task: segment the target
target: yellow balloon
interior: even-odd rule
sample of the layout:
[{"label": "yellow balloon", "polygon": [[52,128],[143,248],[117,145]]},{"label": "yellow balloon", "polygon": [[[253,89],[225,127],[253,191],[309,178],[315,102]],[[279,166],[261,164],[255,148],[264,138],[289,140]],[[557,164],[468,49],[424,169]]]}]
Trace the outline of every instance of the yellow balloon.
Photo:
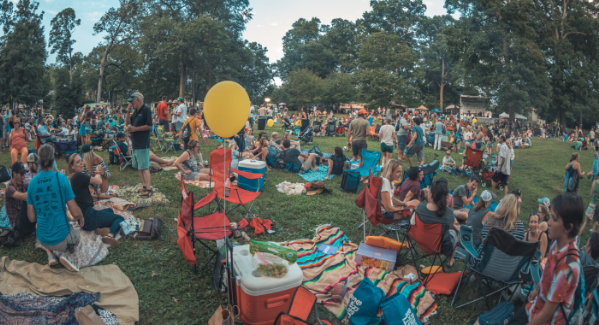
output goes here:
[{"label": "yellow balloon", "polygon": [[268,128],[269,127],[272,127],[274,125],[274,121],[273,119],[269,119],[267,123]]},{"label": "yellow balloon", "polygon": [[233,136],[239,132],[244,126],[249,116],[250,110],[250,100],[248,94],[242,86],[232,81],[223,81],[213,86],[208,92],[204,101],[204,117],[209,128],[217,135],[224,138],[228,138]]}]

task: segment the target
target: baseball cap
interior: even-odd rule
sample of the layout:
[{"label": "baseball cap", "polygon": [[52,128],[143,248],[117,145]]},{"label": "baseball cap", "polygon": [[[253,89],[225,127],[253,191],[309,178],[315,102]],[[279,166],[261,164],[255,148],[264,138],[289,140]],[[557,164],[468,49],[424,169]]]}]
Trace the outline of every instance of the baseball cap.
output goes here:
[{"label": "baseball cap", "polygon": [[126,101],[131,102],[135,99],[139,99],[143,101],[144,100],[144,96],[139,92],[136,92],[131,95],[131,97]]},{"label": "baseball cap", "polygon": [[81,153],[86,153],[91,151],[91,146],[88,144],[86,144],[82,146]]},{"label": "baseball cap", "polygon": [[11,170],[12,172],[16,172],[22,175],[24,175],[27,171],[24,166],[22,162],[18,161],[12,165]]},{"label": "baseball cap", "polygon": [[540,198],[539,197],[538,202],[543,204],[547,207],[550,207],[550,200],[546,197],[542,198]]},{"label": "baseball cap", "polygon": [[490,191],[486,190],[482,192],[480,197],[484,202],[488,202],[497,198],[497,196],[496,195],[491,193]]},{"label": "baseball cap", "polygon": [[368,113],[365,109],[361,109],[358,111],[358,115],[367,115]]},{"label": "baseball cap", "polygon": [[179,101],[183,102],[184,101],[184,97],[179,97],[178,100]]},{"label": "baseball cap", "polygon": [[27,163],[32,163],[39,164],[39,159],[37,154],[35,153],[30,153],[27,157]]},{"label": "baseball cap", "polygon": [[122,138],[126,137],[126,134],[124,132],[120,131],[116,134],[117,139],[118,138]]}]

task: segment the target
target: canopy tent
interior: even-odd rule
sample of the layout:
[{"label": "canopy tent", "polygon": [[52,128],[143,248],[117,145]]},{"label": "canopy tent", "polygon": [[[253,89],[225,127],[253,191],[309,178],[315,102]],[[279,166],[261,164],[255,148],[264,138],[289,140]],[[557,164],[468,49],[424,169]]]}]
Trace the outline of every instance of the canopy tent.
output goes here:
[{"label": "canopy tent", "polygon": [[435,108],[430,112],[437,113],[442,113],[442,111],[437,108]]},{"label": "canopy tent", "polygon": [[458,109],[461,107],[454,105],[450,105],[445,108],[447,110]]},{"label": "canopy tent", "polygon": [[509,118],[509,114],[508,114],[504,112],[500,114],[499,117],[502,118]]},{"label": "canopy tent", "polygon": [[423,105],[419,106],[421,107],[415,108],[418,110],[429,110]]},{"label": "canopy tent", "polygon": [[519,114],[515,114],[515,118],[518,119],[527,120],[528,118],[524,116]]}]

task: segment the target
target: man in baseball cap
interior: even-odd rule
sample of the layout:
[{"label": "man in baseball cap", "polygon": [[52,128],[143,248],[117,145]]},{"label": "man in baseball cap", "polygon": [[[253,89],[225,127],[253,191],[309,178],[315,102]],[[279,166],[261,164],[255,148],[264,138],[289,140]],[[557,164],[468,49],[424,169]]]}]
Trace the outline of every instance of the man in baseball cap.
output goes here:
[{"label": "man in baseball cap", "polygon": [[369,122],[365,119],[368,112],[364,109],[360,109],[358,113],[359,117],[351,122],[347,134],[347,146],[350,147],[350,136],[351,138],[351,144],[353,156],[353,159],[362,161],[362,157],[361,155],[362,149],[367,149],[367,143],[366,141],[370,127]]},{"label": "man in baseball cap", "polygon": [[472,241],[475,247],[481,246],[482,238],[481,233],[483,226],[483,220],[487,217],[491,216],[493,212],[488,210],[488,208],[493,200],[497,199],[496,195],[485,189],[480,196],[480,200],[474,208],[470,210],[470,212],[468,215],[467,226],[472,227]]},{"label": "man in baseball cap", "polygon": [[39,171],[39,159],[37,154],[35,153],[30,153],[27,157],[27,163],[26,168],[28,171],[25,175],[23,182],[25,186],[29,186],[28,185],[30,181]]},{"label": "man in baseball cap", "polygon": [[550,208],[550,200],[546,197],[542,198],[539,198],[538,200],[539,204],[543,204],[544,205],[548,208]]}]

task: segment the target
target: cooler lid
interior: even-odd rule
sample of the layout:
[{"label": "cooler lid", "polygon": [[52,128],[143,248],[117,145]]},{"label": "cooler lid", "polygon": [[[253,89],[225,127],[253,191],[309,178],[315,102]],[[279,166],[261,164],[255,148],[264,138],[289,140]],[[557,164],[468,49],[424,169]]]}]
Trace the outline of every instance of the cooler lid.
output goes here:
[{"label": "cooler lid", "polygon": [[288,267],[288,272],[283,278],[273,278],[265,276],[256,271],[253,264],[252,257],[249,251],[249,245],[234,246],[233,255],[234,269],[237,279],[237,285],[241,287],[245,293],[251,296],[260,296],[287,290],[302,285],[303,273],[298,264],[294,263]]},{"label": "cooler lid", "polygon": [[264,168],[266,167],[266,163],[263,161],[253,160],[247,159],[243,159],[245,160],[240,161],[238,165],[240,167],[248,168],[253,169],[259,169]]}]

